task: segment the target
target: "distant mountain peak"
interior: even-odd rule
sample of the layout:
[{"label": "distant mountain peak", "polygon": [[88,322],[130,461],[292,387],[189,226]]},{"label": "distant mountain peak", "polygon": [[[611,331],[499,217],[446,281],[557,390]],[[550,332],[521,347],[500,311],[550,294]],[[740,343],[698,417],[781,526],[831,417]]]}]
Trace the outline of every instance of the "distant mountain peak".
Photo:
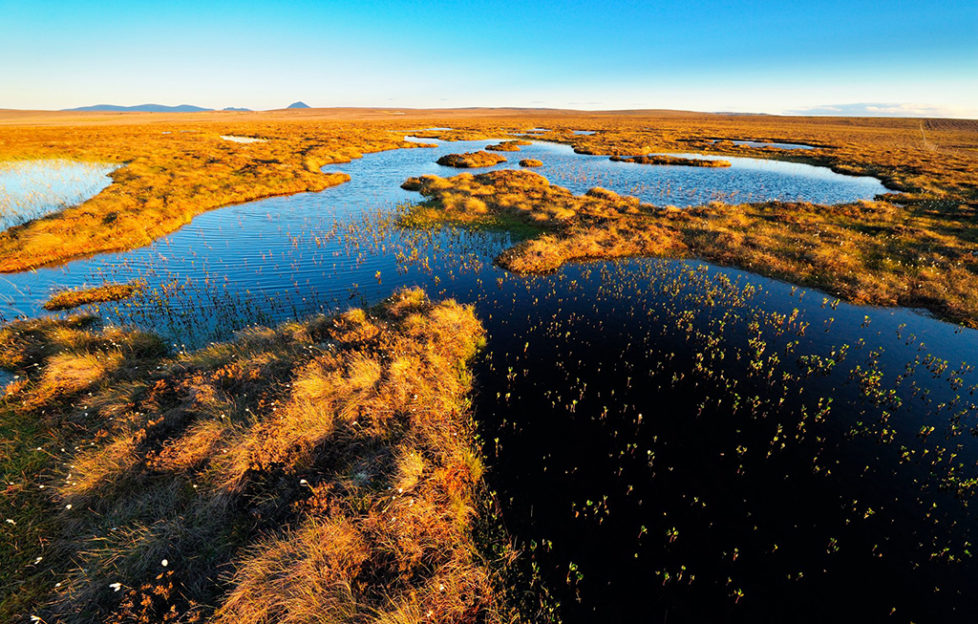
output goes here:
[{"label": "distant mountain peak", "polygon": [[312,107],[301,101],[297,101],[286,107],[289,109],[307,109]]}]

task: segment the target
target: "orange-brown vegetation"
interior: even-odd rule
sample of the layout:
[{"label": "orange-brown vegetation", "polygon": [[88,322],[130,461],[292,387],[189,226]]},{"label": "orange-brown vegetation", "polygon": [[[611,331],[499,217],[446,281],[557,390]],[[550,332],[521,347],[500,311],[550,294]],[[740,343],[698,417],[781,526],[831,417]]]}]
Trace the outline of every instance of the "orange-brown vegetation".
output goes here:
[{"label": "orange-brown vegetation", "polygon": [[503,156],[483,151],[458,154],[449,154],[441,157],[436,161],[439,165],[455,167],[456,168],[476,168],[492,166],[507,161]]},{"label": "orange-brown vegetation", "polygon": [[717,202],[688,209],[656,206],[597,187],[580,197],[532,172],[503,170],[476,175],[462,174],[448,179],[432,176],[409,179],[404,187],[418,190],[430,200],[414,208],[405,220],[409,226],[442,223],[477,224],[500,216],[539,228],[543,233],[504,251],[497,260],[501,266],[516,272],[551,272],[567,261],[635,256],[697,257],[820,288],[856,303],[925,307],[960,323],[978,327],[978,256],[974,252],[974,239],[954,230],[942,230],[933,214],[913,214],[893,202],[865,201],[833,206],[778,202],[732,205]]},{"label": "orange-brown vegetation", "polygon": [[519,151],[521,146],[531,145],[533,142],[522,140],[510,140],[487,146],[485,150],[513,152]]},{"label": "orange-brown vegetation", "polygon": [[45,518],[0,547],[0,557],[18,582],[6,587],[1,614],[5,622],[35,614],[51,622],[227,622],[235,624],[281,622],[511,622],[491,570],[472,537],[482,473],[467,405],[470,380],[465,364],[483,342],[483,331],[470,308],[451,301],[432,304],[421,290],[403,290],[376,308],[242,332],[233,342],[170,356],[156,337],[132,330],[95,327],[92,317],[20,321],[0,329],[0,364],[22,375],[0,402],[0,421],[25,417],[42,420],[49,473],[8,489],[8,499],[44,501],[36,516]]},{"label": "orange-brown vegetation", "polygon": [[542,161],[535,159],[524,159],[519,161],[519,165],[523,167],[539,167],[543,165]]},{"label": "orange-brown vegetation", "polygon": [[652,165],[666,165],[721,168],[730,167],[731,165],[730,161],[718,159],[703,159],[680,157],[662,154],[657,154],[653,155],[625,156],[611,156],[610,160],[617,162],[625,162]]},{"label": "orange-brown vegetation", "polygon": [[90,288],[74,290],[67,290],[56,293],[50,297],[43,307],[52,311],[69,309],[92,303],[118,301],[128,298],[142,290],[143,283],[136,281],[120,284],[107,284]]},{"label": "orange-brown vegetation", "polygon": [[[592,112],[521,109],[414,110],[410,109],[311,109],[260,113],[49,113],[0,110],[0,159],[72,158],[131,163],[113,173],[114,184],[85,204],[0,234],[0,270],[13,271],[97,252],[139,246],[178,227],[203,210],[272,194],[318,189],[343,179],[318,173],[318,164],[351,158],[370,151],[410,145],[400,142],[404,134],[448,140],[498,139],[504,135],[562,142],[582,153],[615,156],[669,151],[784,159],[826,166],[843,173],[875,176],[902,193],[870,208],[770,205],[724,209],[744,222],[736,227],[719,218],[698,221],[702,239],[712,238],[710,257],[802,283],[815,283],[854,300],[923,305],[955,320],[974,318],[968,284],[975,281],[973,250],[978,241],[978,120],[748,116],[659,111]],[[835,261],[855,270],[866,267],[879,275],[825,277],[826,259],[808,259],[797,247],[827,251],[826,238],[838,237],[844,243]],[[810,144],[817,150],[790,150],[734,144],[729,139]],[[767,241],[758,238],[783,212],[787,219],[776,227],[794,230]],[[220,140],[221,134],[268,138],[269,142],[243,145]],[[775,246],[745,255],[744,242],[738,242],[741,229],[750,244]],[[760,256],[783,259],[765,268]],[[594,135],[574,135],[577,128],[593,128]],[[786,235],[794,252],[780,248]],[[547,132],[527,134],[534,127],[547,127]],[[438,125],[452,130],[420,130]],[[721,254],[726,240],[734,247]]]},{"label": "orange-brown vegetation", "polygon": [[[207,210],[276,195],[322,190],[348,180],[346,174],[320,172],[322,165],[348,161],[368,152],[407,146],[402,135],[382,129],[344,128],[253,123],[231,126],[218,124],[52,127],[3,127],[0,131],[0,160],[60,158],[124,164],[111,175],[113,183],[98,195],[80,205],[0,232],[0,272],[19,271],[101,252],[127,250],[144,245],[185,225],[195,216]],[[245,144],[220,139],[227,134],[262,137],[267,141]]]}]

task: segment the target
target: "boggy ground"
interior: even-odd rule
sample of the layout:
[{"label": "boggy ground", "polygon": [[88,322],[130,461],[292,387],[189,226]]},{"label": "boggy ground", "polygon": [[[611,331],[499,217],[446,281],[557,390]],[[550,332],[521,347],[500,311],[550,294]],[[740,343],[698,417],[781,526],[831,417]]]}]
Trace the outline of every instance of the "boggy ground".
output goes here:
[{"label": "boggy ground", "polygon": [[488,563],[474,541],[482,473],[469,416],[467,362],[483,342],[483,330],[470,308],[453,302],[431,303],[421,290],[403,290],[373,309],[244,331],[233,342],[171,355],[155,335],[113,327],[99,329],[91,316],[21,321],[0,329],[0,365],[20,374],[0,403],[0,469],[7,487],[0,512],[5,521],[0,555],[0,617],[3,621],[112,622],[494,622],[513,621]]},{"label": "boggy ground", "polygon": [[[261,123],[231,125],[189,124],[158,125],[3,128],[0,132],[0,160],[60,158],[117,163],[124,165],[110,175],[114,182],[100,194],[78,206],[0,232],[0,272],[20,271],[97,253],[134,249],[180,228],[197,215],[208,210],[276,195],[322,190],[348,180],[345,174],[324,174],[319,169],[326,164],[344,162],[368,152],[411,146],[401,135],[379,128],[348,127],[339,130],[331,126]],[[264,142],[244,144],[221,139],[226,134],[265,138]]]},{"label": "boggy ground", "polygon": [[834,206],[779,202],[732,205],[716,202],[693,208],[658,207],[598,187],[579,197],[532,172],[505,170],[476,175],[463,174],[446,179],[435,176],[408,179],[403,187],[419,192],[430,200],[410,210],[401,220],[408,226],[426,226],[443,222],[467,224],[517,223],[537,229],[539,234],[503,252],[496,261],[506,269],[522,273],[549,272],[569,261],[630,256],[697,257],[820,288],[853,302],[926,307],[945,317],[970,326],[978,326],[978,259],[967,237],[953,235],[936,228],[933,216],[908,211],[888,201],[864,201]]},{"label": "boggy ground", "polygon": [[679,157],[657,154],[655,155],[623,156],[613,156],[609,159],[615,162],[625,162],[649,165],[662,165],[685,166],[713,168],[724,168],[732,166],[730,161],[724,160],[700,159]]},{"label": "boggy ground", "polygon": [[[0,111],[0,159],[69,158],[123,163],[107,189],[85,204],[0,233],[0,271],[18,271],[100,252],[136,248],[179,228],[202,211],[272,195],[318,190],[345,181],[345,174],[322,174],[318,167],[380,150],[412,146],[402,140],[405,134],[449,140],[469,139],[534,138],[566,143],[581,153],[630,156],[669,151],[784,159],[826,166],[843,173],[877,176],[900,194],[883,202],[834,207],[781,204],[700,209],[678,220],[686,234],[681,242],[690,253],[830,290],[853,301],[924,306],[954,320],[975,325],[975,291],[978,233],[978,120],[823,118],[701,114],[672,111],[617,111],[595,112],[522,109],[314,109],[258,113],[127,114]],[[800,151],[732,144],[731,139],[810,144],[817,149]],[[221,140],[220,135],[261,137],[265,143],[241,144]],[[834,258],[828,240],[841,244]],[[574,130],[591,130],[592,135],[576,135]]]}]

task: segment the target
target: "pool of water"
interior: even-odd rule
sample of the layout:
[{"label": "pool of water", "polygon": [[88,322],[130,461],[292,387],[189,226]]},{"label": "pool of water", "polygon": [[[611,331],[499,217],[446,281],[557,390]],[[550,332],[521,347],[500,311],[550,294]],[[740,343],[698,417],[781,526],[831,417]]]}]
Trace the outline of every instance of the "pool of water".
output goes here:
[{"label": "pool of water", "polygon": [[0,163],[0,231],[81,203],[94,196],[110,185],[112,181],[109,175],[118,165],[99,163],[78,162],[65,160],[38,160],[31,161]]},{"label": "pool of water", "polygon": [[[158,330],[178,349],[226,339],[239,328],[377,302],[401,286],[422,286],[435,298],[450,297],[474,305],[488,332],[487,347],[476,361],[473,403],[503,521],[558,598],[566,621],[823,621],[844,607],[851,618],[882,620],[893,608],[906,621],[964,619],[976,614],[971,594],[978,572],[970,554],[976,518],[967,503],[978,454],[970,429],[978,425],[978,377],[967,363],[978,353],[978,334],[909,310],[854,306],[779,281],[694,261],[636,259],[567,266],[551,276],[512,276],[491,263],[512,241],[508,234],[445,229],[429,232],[402,231],[392,221],[398,205],[420,198],[399,186],[409,176],[460,172],[434,163],[443,154],[481,149],[496,141],[471,141],[377,153],[326,170],[350,173],[350,182],[321,192],[273,198],[205,213],[180,230],[144,248],[0,278],[0,309],[5,317],[41,314],[40,304],[53,289],[141,278],[149,284],[146,295],[98,309],[109,320]],[[806,165],[733,157],[731,170],[644,166],[574,154],[568,146],[537,142],[509,159],[539,158],[540,173],[578,193],[598,185],[658,203],[686,205],[729,196],[848,201],[882,192],[878,181],[847,177]]]},{"label": "pool of water", "polygon": [[[772,200],[803,201],[825,204],[832,204],[872,198],[889,191],[878,179],[866,176],[858,177],[838,174],[825,167],[767,159],[722,157],[733,165],[728,168],[695,168],[679,166],[658,166],[613,162],[606,156],[576,154],[569,145],[537,141],[518,152],[504,154],[509,160],[494,167],[464,170],[474,173],[514,166],[521,158],[539,159],[544,164],[535,170],[552,182],[579,194],[595,186],[601,186],[623,194],[635,195],[644,201],[659,205],[694,206],[716,200],[741,203]],[[420,142],[439,145],[436,154],[475,151],[490,145],[493,141],[440,142],[434,139],[415,139]],[[418,173],[448,176],[461,171],[419,159],[413,167]],[[698,158],[712,158],[696,154],[675,154]]]},{"label": "pool of water", "polygon": [[248,137],[229,135],[221,135],[220,138],[226,141],[240,143],[242,144],[259,143],[267,142],[267,139]]}]

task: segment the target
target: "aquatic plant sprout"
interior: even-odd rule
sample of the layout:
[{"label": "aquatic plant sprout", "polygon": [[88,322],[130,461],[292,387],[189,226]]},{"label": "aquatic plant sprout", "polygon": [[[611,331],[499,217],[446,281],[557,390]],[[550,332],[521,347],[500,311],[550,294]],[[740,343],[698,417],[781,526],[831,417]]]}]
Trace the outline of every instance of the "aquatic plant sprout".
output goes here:
[{"label": "aquatic plant sprout", "polygon": [[66,160],[36,160],[0,164],[0,231],[81,203],[96,195],[112,183],[109,173],[117,169],[119,165],[104,163],[81,162]]}]

